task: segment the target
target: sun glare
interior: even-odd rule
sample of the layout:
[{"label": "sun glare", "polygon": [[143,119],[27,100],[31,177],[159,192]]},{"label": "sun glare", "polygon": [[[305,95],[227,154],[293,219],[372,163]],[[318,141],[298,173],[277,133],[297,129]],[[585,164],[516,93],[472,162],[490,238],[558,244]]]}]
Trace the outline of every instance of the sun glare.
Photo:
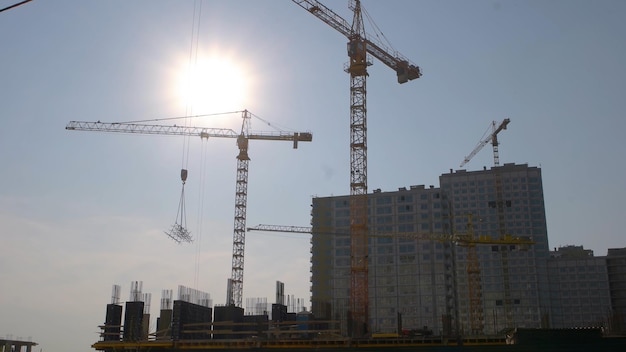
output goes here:
[{"label": "sun glare", "polygon": [[182,65],[179,71],[178,84],[178,93],[181,104],[189,115],[209,114],[243,110],[245,106],[249,82],[246,78],[243,65],[227,57],[212,56],[198,59],[196,63]]}]

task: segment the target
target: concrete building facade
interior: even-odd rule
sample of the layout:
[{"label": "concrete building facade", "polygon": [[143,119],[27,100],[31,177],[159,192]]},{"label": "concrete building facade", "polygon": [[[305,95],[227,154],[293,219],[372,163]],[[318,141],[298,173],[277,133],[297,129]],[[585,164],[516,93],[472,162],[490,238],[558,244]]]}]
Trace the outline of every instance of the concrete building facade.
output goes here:
[{"label": "concrete building facade", "polygon": [[[426,327],[436,333],[443,333],[449,326],[453,308],[451,267],[445,263],[450,261],[451,249],[447,243],[413,239],[416,233],[444,232],[449,227],[448,206],[439,188],[419,186],[413,186],[392,192],[375,191],[369,195],[368,203],[370,236],[369,243],[369,278],[370,332],[396,332],[399,327],[410,329],[422,329]],[[350,278],[349,196],[314,198],[312,206],[312,310],[315,316],[343,322],[342,330],[346,332],[348,317]]]},{"label": "concrete building facade", "polygon": [[607,268],[610,290],[610,296],[612,308],[611,321],[610,325],[613,332],[622,334],[626,334],[626,248],[616,248],[612,249],[608,249],[606,260],[607,262]]},{"label": "concrete building facade", "polygon": [[[540,168],[508,164],[501,167],[471,172],[459,171],[440,175],[441,188],[414,186],[391,192],[376,190],[370,194],[368,203],[370,240],[369,261],[370,332],[397,332],[399,328],[410,329],[428,328],[436,334],[469,333],[472,317],[469,312],[470,301],[467,267],[467,249],[434,239],[417,239],[410,234],[450,235],[467,232],[468,214],[473,214],[474,233],[499,238],[501,233],[532,238],[536,243],[528,248],[515,245],[477,245],[481,274],[482,333],[491,334],[512,327],[540,327],[549,325],[550,302],[547,269],[549,254]],[[350,284],[349,196],[314,198],[312,206],[312,310],[316,316],[347,322]]]},{"label": "concrete building facade", "polygon": [[580,246],[565,246],[552,251],[548,266],[550,280],[551,308],[551,327],[558,328],[599,327],[607,327],[611,316],[611,305],[606,257],[594,256],[593,251],[584,249]]},{"label": "concrete building facade", "polygon": [[[499,334],[511,328],[562,328],[602,326],[612,333],[626,334],[626,248],[609,249],[606,256],[597,256],[580,246],[566,246],[549,250],[541,169],[523,164],[506,164],[502,166],[477,171],[453,170],[440,176],[440,187],[418,185],[387,192],[378,189],[368,194],[369,268],[369,332],[395,333],[401,330],[425,329],[441,335],[473,335],[477,316],[481,334]],[[315,317],[342,322],[341,331],[348,332],[350,285],[350,216],[349,195],[312,198],[311,307]],[[449,242],[451,235],[467,235],[470,231],[469,222],[474,236],[497,239],[507,237],[532,239],[533,245],[493,243],[483,242],[475,246],[479,267],[479,293],[472,294],[472,282],[468,264],[469,247]],[[481,314],[476,314],[476,301],[471,298],[478,298]]]},{"label": "concrete building facade", "polygon": [[[490,245],[476,246],[480,263],[480,274],[482,293],[483,331],[487,333],[497,333],[510,327],[524,327],[531,328],[548,327],[550,323],[549,309],[550,305],[547,266],[549,251],[541,169],[526,165],[507,164],[503,166],[469,172],[461,170],[440,175],[441,190],[447,194],[451,205],[454,232],[459,233],[466,231],[467,214],[474,214],[474,232],[478,235],[496,238],[508,235],[530,238],[536,243],[529,247],[513,245]],[[460,324],[466,330],[470,323],[468,289],[468,276],[466,271],[459,270],[457,288],[459,296]],[[459,247],[457,253],[458,268],[467,266],[467,249]]]}]

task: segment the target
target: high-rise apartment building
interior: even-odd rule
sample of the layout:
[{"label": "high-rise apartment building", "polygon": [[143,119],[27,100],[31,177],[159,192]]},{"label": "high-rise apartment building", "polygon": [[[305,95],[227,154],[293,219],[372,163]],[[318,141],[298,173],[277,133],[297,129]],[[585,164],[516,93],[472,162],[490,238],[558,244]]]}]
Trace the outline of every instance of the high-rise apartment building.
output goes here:
[{"label": "high-rise apartment building", "polygon": [[612,307],[611,322],[610,326],[613,332],[617,333],[626,334],[626,248],[614,248],[608,250],[606,259],[610,290],[610,295]]},{"label": "high-rise apartment building", "polygon": [[548,265],[551,293],[551,327],[558,328],[607,327],[611,314],[611,306],[606,257],[594,256],[592,250],[586,250],[581,246],[566,246],[553,250]]},{"label": "high-rise apartment building", "polygon": [[[408,189],[402,188],[393,192],[383,192],[376,190],[368,196],[369,226],[369,290],[370,332],[396,332],[400,326],[409,329],[421,329],[425,326],[437,333],[442,333],[449,325],[453,307],[452,277],[449,266],[451,251],[449,244],[436,241],[413,239],[416,233],[442,232],[449,230],[448,205],[439,188],[419,186],[413,186]],[[349,231],[350,225],[349,196],[313,198],[312,276],[312,309],[315,316],[342,321],[342,330],[347,329],[350,280],[350,242]]]},{"label": "high-rise apartment building", "polygon": [[[479,319],[483,333],[494,333],[510,327],[539,327],[549,325],[549,290],[547,272],[549,253],[540,168],[508,164],[490,170],[469,172],[462,170],[440,176],[441,187],[412,186],[391,192],[376,190],[368,196],[369,262],[369,323],[371,332],[398,332],[398,328],[431,330],[436,334],[469,333],[474,331],[472,323]],[[314,197],[312,207],[312,308],[314,316],[341,321],[343,330],[347,331],[350,279],[350,217],[349,196]],[[475,236],[485,235],[500,238],[501,234],[532,238],[536,243],[530,247],[512,244],[476,245],[480,272],[480,293],[469,294],[467,249],[438,239],[438,235],[467,234],[470,213],[472,214]],[[480,300],[480,315],[470,311],[470,296]]]},{"label": "high-rise apartment building", "polygon": [[[528,247],[511,244],[476,246],[480,264],[480,277],[482,312],[484,332],[495,333],[511,327],[548,327],[550,323],[550,307],[547,265],[549,250],[541,170],[527,165],[506,164],[502,166],[468,172],[464,170],[452,171],[440,176],[441,190],[448,195],[453,215],[453,230],[458,233],[466,231],[466,214],[473,214],[475,235],[497,238],[507,235],[530,238],[536,243]],[[459,271],[457,277],[457,288],[459,299],[460,322],[462,327],[469,327],[471,316],[467,312],[470,306],[469,284],[467,272]],[[457,253],[458,267],[467,265],[467,248],[459,247]]]}]

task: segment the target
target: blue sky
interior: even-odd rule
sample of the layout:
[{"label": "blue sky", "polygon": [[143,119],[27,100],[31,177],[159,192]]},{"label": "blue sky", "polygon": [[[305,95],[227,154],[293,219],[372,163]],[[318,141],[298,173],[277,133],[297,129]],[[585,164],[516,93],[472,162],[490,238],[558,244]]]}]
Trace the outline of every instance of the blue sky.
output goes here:
[{"label": "blue sky", "polygon": [[[276,125],[288,130],[313,132],[313,141],[293,150],[290,143],[251,141],[247,224],[309,225],[311,197],[349,194],[349,78],[342,70],[346,60],[346,38],[290,1],[261,0],[35,1],[0,14],[0,63],[4,71],[0,80],[0,221],[3,230],[0,251],[0,312],[0,335],[30,337],[44,350],[86,351],[98,338],[98,325],[102,323],[112,284],[122,284],[122,300],[128,299],[131,280],[142,280],[144,291],[152,293],[152,306],[155,316],[162,290],[184,285],[209,292],[215,304],[223,304],[230,275],[237,147],[232,139],[190,140],[188,163],[183,155],[185,138],[65,131],[67,121],[132,121],[247,109],[270,124],[254,119],[252,129],[272,132]],[[390,191],[411,185],[438,185],[438,175],[457,168],[493,121],[511,118],[509,128],[500,134],[500,163],[525,163],[542,168],[550,246],[581,245],[603,256],[608,248],[625,247],[624,178],[626,88],[625,1],[497,1],[363,0],[363,6],[396,49],[422,68],[424,77],[400,86],[391,70],[375,60],[367,82],[368,124],[368,188]],[[255,233],[247,234],[243,298],[264,297],[273,302],[275,280],[284,281],[286,294],[309,298],[309,236]],[[233,78],[191,103],[180,95],[181,78],[189,71],[191,49],[198,51],[195,68],[214,60],[229,64],[219,71]],[[197,242],[179,246],[162,233],[175,221],[181,189],[180,166],[190,169],[186,187],[187,223]],[[195,119],[194,125],[240,129],[239,114]],[[465,168],[472,171],[494,163],[489,144]],[[326,5],[351,22],[348,1],[324,1]],[[205,81],[219,81],[214,71]],[[0,0],[0,8],[16,2]],[[201,26],[194,38],[194,20]]]}]

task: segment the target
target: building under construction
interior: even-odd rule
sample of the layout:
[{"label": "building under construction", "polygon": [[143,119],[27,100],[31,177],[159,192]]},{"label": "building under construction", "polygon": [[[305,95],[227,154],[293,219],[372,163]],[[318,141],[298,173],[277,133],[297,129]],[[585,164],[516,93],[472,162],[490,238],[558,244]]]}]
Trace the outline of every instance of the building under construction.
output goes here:
[{"label": "building under construction", "polygon": [[[287,305],[282,303],[274,303],[269,310],[259,314],[247,314],[244,309],[233,305],[213,306],[208,294],[191,288],[179,286],[178,298],[174,300],[171,289],[162,291],[161,305],[155,327],[151,326],[150,305],[150,294],[144,294],[141,290],[142,282],[132,282],[129,300],[122,303],[119,299],[120,286],[114,284],[111,304],[107,304],[105,322],[101,327],[100,340],[91,346],[97,350],[111,352],[120,350],[129,351],[153,351],[170,352],[183,350],[210,351],[245,350],[268,350],[322,349],[329,350],[338,349],[345,350],[367,348],[409,347],[420,346],[424,348],[447,346],[454,346],[461,344],[482,346],[487,345],[506,345],[505,337],[481,337],[458,339],[419,333],[396,336],[381,335],[363,339],[351,339],[341,334],[339,322],[317,319],[309,311],[290,312]],[[281,300],[282,283],[277,283],[277,301]]]},{"label": "building under construction", "polygon": [[[547,264],[549,249],[540,169],[523,165],[506,164],[502,166],[471,172],[461,170],[440,175],[441,187],[417,185],[388,192],[377,190],[368,195],[369,262],[369,331],[373,334],[425,330],[441,336],[472,335],[477,336],[496,335],[509,328],[518,327],[538,328],[550,326]],[[347,332],[350,270],[350,225],[349,196],[315,197],[312,204],[312,311],[316,316],[342,321]],[[496,176],[500,179],[502,193],[497,195]],[[456,239],[474,237],[464,245]]]},{"label": "building under construction", "polygon": [[[368,261],[369,321],[367,337],[350,337],[349,289],[350,271],[349,196],[317,197],[312,199],[311,311],[302,306],[290,309],[284,300],[284,286],[277,282],[276,303],[269,305],[263,300],[251,300],[245,310],[234,305],[214,306],[208,294],[181,286],[176,300],[171,290],[163,291],[156,326],[150,326],[150,295],[142,293],[140,283],[132,283],[129,302],[119,303],[119,286],[114,287],[111,303],[107,305],[105,322],[101,327],[101,338],[92,347],[103,351],[129,350],[148,351],[260,349],[265,350],[311,349],[341,350],[400,348],[419,348],[425,350],[447,346],[491,346],[526,343],[533,344],[538,336],[542,343],[533,347],[569,344],[582,350],[604,346],[611,350],[620,350],[626,343],[624,339],[600,339],[609,329],[609,306],[589,304],[596,320],[566,319],[557,313],[573,300],[564,301],[562,295],[577,296],[581,289],[572,290],[573,284],[583,287],[598,285],[608,291],[608,276],[604,258],[599,259],[581,248],[573,258],[568,248],[549,252],[540,168],[505,163],[497,172],[493,169],[469,172],[462,170],[441,175],[441,187],[417,185],[388,192],[377,190],[368,195],[369,255]],[[571,267],[577,272],[584,268],[585,274],[580,277],[560,269]],[[502,191],[499,201],[497,193],[495,177],[501,177]],[[593,278],[585,273],[592,267],[594,271]],[[506,235],[500,236],[503,219]]]},{"label": "building under construction", "polygon": [[[296,4],[348,38],[349,63],[345,68],[350,77],[350,195],[314,198],[312,204],[311,311],[288,312],[284,303],[278,302],[267,312],[247,315],[242,307],[243,271],[248,165],[247,145],[250,138],[294,141],[312,141],[310,133],[268,136],[248,134],[246,112],[240,134],[215,135],[237,139],[240,152],[238,157],[232,271],[227,290],[227,305],[212,307],[207,298],[195,291],[186,291],[175,300],[165,292],[155,331],[149,328],[149,299],[133,292],[125,308],[115,299],[108,306],[101,340],[92,346],[98,350],[146,350],[173,351],[185,349],[206,350],[255,349],[316,349],[406,347],[487,344],[503,345],[514,340],[508,333],[514,328],[545,328],[550,326],[550,290],[547,266],[549,255],[546,221],[540,169],[526,165],[498,164],[497,134],[508,126],[508,118],[492,131],[466,159],[465,163],[489,141],[494,147],[495,167],[470,173],[462,170],[440,176],[441,187],[413,186],[390,192],[379,190],[368,194],[367,171],[367,67],[372,64],[370,56],[377,59],[395,72],[399,84],[422,77],[421,69],[395,50],[365,33],[360,1],[349,2],[353,17],[352,24],[316,0],[292,0]],[[176,134],[208,136],[207,131],[133,124],[124,126],[123,132]],[[178,219],[169,236],[175,239],[189,240],[190,236]],[[87,130],[119,131],[120,124],[87,123]],[[82,129],[85,123],[73,122],[67,129]],[[184,185],[186,173],[181,174]]]}]

